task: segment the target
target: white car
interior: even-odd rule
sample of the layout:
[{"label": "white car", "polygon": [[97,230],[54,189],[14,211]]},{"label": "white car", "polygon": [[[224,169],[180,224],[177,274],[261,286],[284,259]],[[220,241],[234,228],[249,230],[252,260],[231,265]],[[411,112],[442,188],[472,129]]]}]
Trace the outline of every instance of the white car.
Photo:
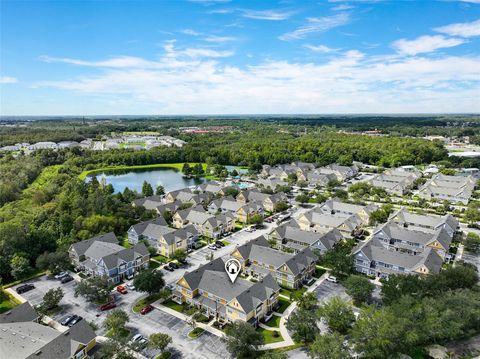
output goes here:
[{"label": "white car", "polygon": [[136,343],[141,345],[145,345],[149,342],[148,341],[142,334],[139,333],[132,337],[131,342],[132,343]]},{"label": "white car", "polygon": [[63,272],[63,271],[61,272],[56,275],[55,276],[54,278],[58,280],[59,280],[68,275],[70,274],[67,272]]},{"label": "white car", "polygon": [[325,279],[328,281],[333,283],[337,283],[338,281],[336,277],[332,276],[329,276]]},{"label": "white car", "polygon": [[214,244],[210,244],[209,246],[208,244],[208,248],[212,250],[217,250],[217,248]]},{"label": "white car", "polygon": [[131,291],[135,290],[135,285],[134,287],[133,283],[131,284],[126,284],[125,287],[129,290],[133,290]]}]

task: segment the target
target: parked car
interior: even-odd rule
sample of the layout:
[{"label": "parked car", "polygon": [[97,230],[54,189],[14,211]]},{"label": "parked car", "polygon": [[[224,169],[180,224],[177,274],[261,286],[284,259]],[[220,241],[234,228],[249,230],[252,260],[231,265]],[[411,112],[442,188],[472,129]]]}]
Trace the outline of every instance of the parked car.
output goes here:
[{"label": "parked car", "polygon": [[149,305],[148,305],[146,306],[143,308],[142,309],[140,312],[143,316],[144,315],[148,313],[154,309],[153,306]]},{"label": "parked car", "polygon": [[125,277],[129,280],[130,280],[134,278],[134,274],[129,274]]},{"label": "parked car", "polygon": [[120,285],[116,287],[116,291],[122,294],[127,294],[128,292],[126,288],[124,286]]},{"label": "parked car", "polygon": [[328,281],[333,283],[337,283],[338,281],[336,277],[332,276],[329,276],[325,279]]},{"label": "parked car", "polygon": [[216,241],[215,244],[216,246],[220,248],[225,246],[225,245],[224,243],[220,241]]},{"label": "parked car", "polygon": [[18,287],[17,286],[16,292],[19,294],[21,294],[31,290],[35,288],[36,287],[32,284],[24,284]]},{"label": "parked car", "polygon": [[171,291],[175,290],[174,289],[174,286],[171,284],[167,284],[165,287],[165,288],[170,290]]},{"label": "parked car", "polygon": [[115,308],[117,306],[115,302],[110,302],[105,304],[104,304],[100,306],[100,310],[103,311],[104,311]]},{"label": "parked car", "polygon": [[174,269],[178,269],[179,267],[176,263],[172,262],[171,261],[168,265],[172,268]]},{"label": "parked car", "polygon": [[208,244],[208,248],[212,250],[217,250],[217,248],[214,244],[210,244],[209,246]]},{"label": "parked car", "polygon": [[68,327],[72,327],[73,326],[79,322],[83,319],[83,317],[75,315],[73,319],[68,323]]},{"label": "parked car", "polygon": [[60,280],[64,277],[70,274],[67,272],[63,272],[63,271],[54,276],[55,279]]},{"label": "parked car", "polygon": [[163,269],[168,271],[172,272],[175,270],[167,264],[167,265],[164,266]]},{"label": "parked car", "polygon": [[133,283],[129,284],[125,284],[127,285],[125,287],[129,290],[133,290],[131,291],[135,290],[135,287]]},{"label": "parked car", "polygon": [[142,335],[138,333],[133,337],[132,338],[130,342],[133,344],[134,344],[138,345],[142,347],[142,346],[146,346],[148,342],[148,340]]},{"label": "parked car", "polygon": [[67,275],[62,277],[61,279],[61,283],[64,284],[68,282],[73,281],[74,279],[71,275],[67,274]]},{"label": "parked car", "polygon": [[59,323],[64,326],[68,326],[69,322],[73,319],[74,319],[75,315],[68,315],[61,319],[61,321]]}]

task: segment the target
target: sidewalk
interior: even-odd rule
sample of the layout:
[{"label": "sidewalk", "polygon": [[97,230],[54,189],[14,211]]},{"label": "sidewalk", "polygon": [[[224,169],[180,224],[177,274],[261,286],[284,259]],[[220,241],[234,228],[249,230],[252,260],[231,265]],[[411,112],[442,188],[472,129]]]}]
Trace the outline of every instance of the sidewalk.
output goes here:
[{"label": "sidewalk", "polygon": [[23,303],[27,301],[12,288],[6,288],[8,289],[4,289],[4,291],[9,293],[11,295],[21,303]]}]

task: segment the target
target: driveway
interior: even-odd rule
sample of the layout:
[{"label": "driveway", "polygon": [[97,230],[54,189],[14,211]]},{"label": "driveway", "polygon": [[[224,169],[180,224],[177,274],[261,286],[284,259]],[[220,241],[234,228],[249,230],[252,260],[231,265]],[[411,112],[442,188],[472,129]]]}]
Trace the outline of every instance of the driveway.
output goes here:
[{"label": "driveway", "polygon": [[345,288],[339,283],[333,283],[325,280],[313,291],[317,296],[318,299],[321,304],[326,302],[330,300],[333,296],[338,296],[345,300],[350,301],[351,297],[345,292]]}]

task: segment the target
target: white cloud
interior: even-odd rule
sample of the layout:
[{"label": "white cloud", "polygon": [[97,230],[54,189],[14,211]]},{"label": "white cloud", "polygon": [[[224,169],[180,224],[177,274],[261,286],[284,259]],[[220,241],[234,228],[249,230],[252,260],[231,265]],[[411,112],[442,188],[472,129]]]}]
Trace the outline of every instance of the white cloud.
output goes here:
[{"label": "white cloud", "polygon": [[181,33],[192,36],[199,36],[202,34],[192,29],[184,29],[180,31]]},{"label": "white cloud", "polygon": [[338,50],[339,49],[334,49],[324,45],[317,45],[306,44],[304,47],[314,52],[323,53],[328,53],[333,52]]},{"label": "white cloud", "polygon": [[280,40],[286,40],[284,41],[301,39],[311,33],[325,32],[333,28],[341,26],[346,24],[350,22],[350,14],[343,12],[336,15],[323,17],[313,18],[307,18],[307,24],[306,24],[291,32],[286,33],[279,37]]},{"label": "white cloud", "polygon": [[400,53],[406,55],[416,55],[422,53],[427,53],[432,52],[438,49],[454,47],[462,44],[466,42],[465,40],[458,38],[447,38],[441,35],[436,35],[432,36],[427,35],[421,36],[413,40],[401,39],[396,41],[392,43],[393,48],[394,48]]},{"label": "white cloud", "polygon": [[349,10],[355,8],[351,5],[345,4],[342,4],[338,5],[332,8],[332,10],[337,11],[344,11]]},{"label": "white cloud", "polygon": [[472,22],[460,23],[456,23],[436,28],[434,30],[441,33],[444,33],[451,36],[456,36],[468,38],[469,37],[480,36],[480,19]]},{"label": "white cloud", "polygon": [[242,9],[241,12],[243,17],[254,19],[262,20],[279,21],[288,19],[289,17],[293,15],[293,11],[271,10],[260,10]]},{"label": "white cloud", "polygon": [[203,39],[204,41],[214,43],[221,43],[230,42],[236,40],[236,38],[235,37],[227,36],[221,36],[211,35],[204,38]]},{"label": "white cloud", "polygon": [[[325,63],[293,63],[285,61],[273,61],[245,67],[225,65],[218,62],[200,58],[177,65],[177,51],[169,43],[171,51],[157,61],[144,60],[138,64],[162,63],[164,67],[100,68],[101,74],[93,74],[64,81],[46,81],[37,85],[41,87],[52,87],[77,94],[76,98],[82,95],[97,99],[107,98],[116,105],[105,101],[96,113],[117,113],[128,112],[162,114],[291,113],[339,113],[406,112],[480,112],[478,99],[480,67],[480,57],[446,56],[442,58],[404,57],[392,56],[370,57],[358,51],[353,50],[338,54]],[[82,60],[72,60],[71,64],[85,64]],[[97,62],[109,63],[112,59]]]},{"label": "white cloud", "polygon": [[0,76],[0,84],[13,84],[18,82],[18,79],[14,77],[8,76]]},{"label": "white cloud", "polygon": [[458,0],[461,2],[472,3],[476,4],[480,4],[480,0]]}]

